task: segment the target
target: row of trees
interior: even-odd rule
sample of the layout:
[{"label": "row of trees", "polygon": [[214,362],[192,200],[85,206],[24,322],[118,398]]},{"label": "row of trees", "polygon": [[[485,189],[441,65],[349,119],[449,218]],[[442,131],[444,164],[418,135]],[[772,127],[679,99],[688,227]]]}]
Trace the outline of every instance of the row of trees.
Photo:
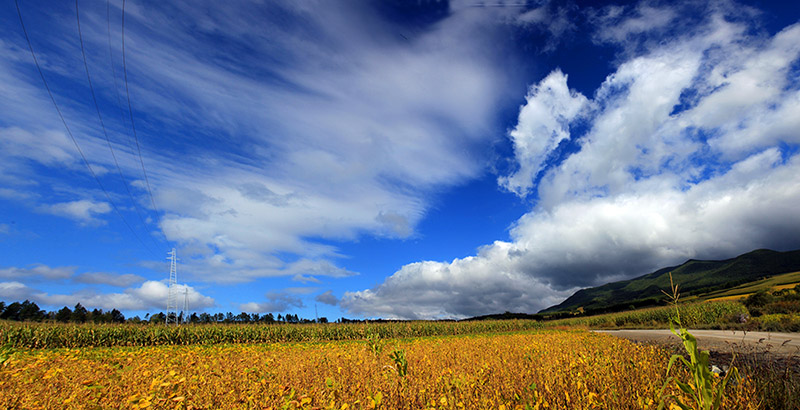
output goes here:
[{"label": "row of trees", "polygon": [[122,323],[126,321],[125,317],[119,310],[115,309],[105,312],[101,309],[88,310],[79,303],[72,309],[65,307],[57,311],[46,311],[42,309],[34,302],[26,300],[23,302],[14,302],[8,305],[4,302],[0,301],[0,319],[18,321],[43,321],[47,320],[68,323],[66,322],[81,323],[91,322],[98,323]]},{"label": "row of trees", "polygon": [[[128,319],[118,310],[104,311],[100,309],[88,310],[79,303],[73,308],[65,307],[56,311],[44,311],[34,302],[26,300],[22,302],[14,302],[10,304],[0,301],[0,319],[18,321],[54,321],[66,323],[148,323],[165,323],[166,315],[162,312],[151,315],[147,314],[142,320],[138,315]],[[177,318],[178,322],[199,324],[206,323],[246,323],[250,324],[263,323],[269,324],[278,323],[296,324],[301,323],[328,323],[328,319],[324,317],[313,320],[301,318],[296,314],[279,314],[275,316],[271,313],[263,314],[242,312],[235,316],[232,312],[222,313],[193,313],[186,318],[182,311]]]},{"label": "row of trees", "polygon": [[[199,314],[193,313],[186,318],[182,311],[178,317],[178,322],[183,323],[203,324],[214,323],[241,323],[252,324],[263,323],[267,324],[282,323],[292,324],[303,323],[328,323],[328,319],[324,317],[314,320],[304,318],[300,318],[297,314],[288,314],[284,315],[280,314],[276,316],[271,313],[263,314],[242,312],[235,316],[232,312],[211,314],[203,312]],[[165,322],[167,316],[162,312],[152,315],[146,315],[144,320],[153,323]],[[130,322],[138,322],[143,321],[135,316]]]}]

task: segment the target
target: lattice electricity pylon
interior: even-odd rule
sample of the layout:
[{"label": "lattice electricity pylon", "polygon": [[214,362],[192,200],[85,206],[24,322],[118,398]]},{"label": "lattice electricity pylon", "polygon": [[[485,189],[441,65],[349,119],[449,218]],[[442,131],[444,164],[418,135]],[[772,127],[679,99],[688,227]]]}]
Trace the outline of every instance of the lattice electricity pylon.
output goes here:
[{"label": "lattice electricity pylon", "polygon": [[183,323],[189,323],[189,314],[188,293],[188,287],[184,287],[184,302],[182,314],[183,319]]},{"label": "lattice electricity pylon", "polygon": [[169,257],[167,259],[171,259],[170,270],[170,275],[168,285],[167,312],[166,313],[166,324],[174,323],[178,325],[178,311],[177,267],[177,260],[175,247],[168,253]]}]

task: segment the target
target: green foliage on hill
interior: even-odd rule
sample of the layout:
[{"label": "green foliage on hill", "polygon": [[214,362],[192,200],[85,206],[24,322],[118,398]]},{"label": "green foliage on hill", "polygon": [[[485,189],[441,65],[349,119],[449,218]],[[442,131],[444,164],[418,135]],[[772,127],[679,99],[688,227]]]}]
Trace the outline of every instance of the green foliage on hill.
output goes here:
[{"label": "green foliage on hill", "polygon": [[[546,322],[546,326],[585,326],[595,329],[642,328],[663,328],[667,326],[675,314],[675,306],[663,306],[630,311],[589,316],[578,316]],[[710,302],[702,303],[679,304],[679,308],[684,325],[691,327],[708,327],[730,322],[742,316],[747,316],[748,312],[744,305],[736,302]]]},{"label": "green foliage on hill", "polygon": [[661,305],[666,303],[661,290],[670,288],[669,272],[680,287],[684,296],[698,295],[734,287],[739,285],[779,274],[800,270],[800,250],[784,252],[768,250],[756,250],[731,259],[715,261],[690,260],[679,266],[668,267],[634,279],[606,284],[598,287],[583,289],[577,292],[560,304],[541,311],[540,313],[553,313],[577,311],[580,307],[588,314],[620,311],[634,308]]}]

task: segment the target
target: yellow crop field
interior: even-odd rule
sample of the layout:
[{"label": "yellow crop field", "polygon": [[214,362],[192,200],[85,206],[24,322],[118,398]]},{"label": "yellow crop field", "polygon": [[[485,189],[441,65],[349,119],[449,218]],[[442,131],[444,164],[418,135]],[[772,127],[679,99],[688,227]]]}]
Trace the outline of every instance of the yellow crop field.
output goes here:
[{"label": "yellow crop field", "polygon": [[[727,296],[718,297],[706,300],[709,302],[738,301],[743,300],[755,292],[745,293]],[[788,283],[790,284],[775,285],[765,289],[771,292],[784,290],[789,289],[793,289],[800,284],[800,283]]]},{"label": "yellow crop field", "polygon": [[744,294],[728,296],[718,297],[711,299],[708,300],[708,302],[726,302],[739,301],[743,300],[752,293],[747,293],[749,294]]},{"label": "yellow crop field", "polygon": [[770,290],[771,291],[777,291],[789,289],[792,289],[799,285],[800,285],[800,283],[789,283],[791,284],[786,284],[773,286]]},{"label": "yellow crop field", "polygon": [[[220,345],[129,347],[33,350],[17,351],[0,366],[0,408],[7,409],[107,409],[377,409],[649,409],[657,406],[670,354],[661,347],[639,344],[592,332],[547,330],[510,333],[404,339],[376,339],[353,341]],[[755,386],[746,377],[734,386],[729,386],[723,409],[755,409]],[[689,373],[672,372],[688,383]],[[667,393],[682,394],[670,384]]]}]

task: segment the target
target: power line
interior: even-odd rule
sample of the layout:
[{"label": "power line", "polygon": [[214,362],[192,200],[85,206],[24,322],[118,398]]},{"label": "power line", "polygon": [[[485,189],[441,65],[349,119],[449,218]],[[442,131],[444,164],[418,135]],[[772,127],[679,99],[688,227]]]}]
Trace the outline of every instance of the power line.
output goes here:
[{"label": "power line", "polygon": [[55,100],[52,92],[45,78],[42,70],[39,64],[34,51],[22,17],[20,8],[17,0],[15,0],[16,9],[18,14],[19,20],[33,59],[44,85],[65,128],[69,136],[81,157],[84,163],[117,214],[135,237],[147,251],[153,254],[153,252],[142,240],[136,233],[124,217],[95,173],[67,124],[62,113]]},{"label": "power line", "polygon": [[[120,117],[127,130],[133,129],[128,119],[124,114],[124,110],[122,106],[118,83],[118,79],[114,62],[113,50],[111,38],[110,23],[110,0],[107,0],[107,40],[109,52],[109,62],[111,66],[112,73],[114,84],[114,90],[117,101],[117,106],[120,112]],[[133,133],[128,133],[127,146],[133,151],[135,151],[133,139],[134,141]],[[161,237],[165,242],[169,242],[159,226],[159,233],[161,233]],[[153,209],[156,214],[156,219],[158,218],[157,209]],[[141,152],[138,151],[139,157],[141,163]],[[152,195],[150,194],[152,203]]]},{"label": "power line", "polygon": [[[108,146],[120,177],[137,214],[144,227],[148,226],[145,222],[138,205],[135,200],[131,192],[126,179],[123,174],[115,154],[103,120],[91,79],[83,40],[79,14],[78,0],[75,0],[76,18],[83,60],[89,86],[100,124]],[[154,245],[159,246],[150,236]]]},{"label": "power line", "polygon": [[[141,153],[141,150],[136,131],[133,114],[131,101],[128,82],[126,61],[125,44],[125,0],[122,1],[122,47],[123,67],[125,86],[131,126],[138,153],[149,196],[155,212],[156,212],[157,217],[159,213],[158,208],[155,203],[148,177],[146,171]],[[168,242],[165,235],[162,230],[160,230],[164,239]]]},{"label": "power line", "polygon": [[[117,100],[117,106],[119,110],[122,124],[124,124],[125,128],[129,130],[128,120],[124,113],[122,106],[115,66],[114,61],[111,38],[110,27],[110,0],[107,0],[107,39],[109,54],[109,60],[113,78],[115,95]],[[135,150],[132,135],[127,135],[128,137],[126,141],[128,147],[133,153]]]}]

